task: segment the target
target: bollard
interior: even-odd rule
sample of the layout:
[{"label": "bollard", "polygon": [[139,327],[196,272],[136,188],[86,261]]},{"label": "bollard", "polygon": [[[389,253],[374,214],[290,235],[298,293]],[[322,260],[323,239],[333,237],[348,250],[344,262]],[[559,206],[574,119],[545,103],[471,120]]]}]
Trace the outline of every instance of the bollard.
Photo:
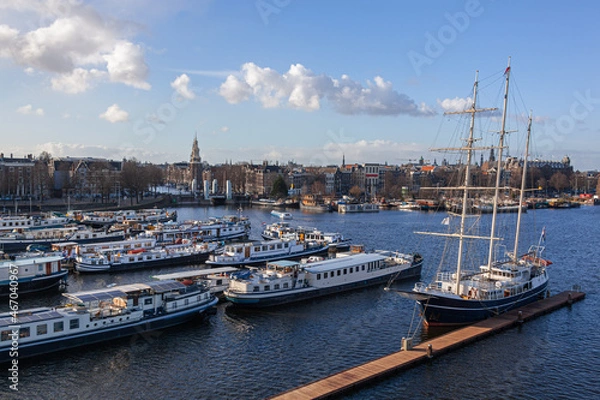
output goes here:
[{"label": "bollard", "polygon": [[517,321],[518,323],[522,323],[523,322],[523,318],[522,311],[518,311],[518,316]]},{"label": "bollard", "polygon": [[427,357],[431,359],[432,357],[433,359],[433,349],[431,344],[428,344],[426,352],[427,352]]},{"label": "bollard", "polygon": [[573,303],[572,296],[570,292],[569,291],[568,296],[567,302],[570,306]]}]

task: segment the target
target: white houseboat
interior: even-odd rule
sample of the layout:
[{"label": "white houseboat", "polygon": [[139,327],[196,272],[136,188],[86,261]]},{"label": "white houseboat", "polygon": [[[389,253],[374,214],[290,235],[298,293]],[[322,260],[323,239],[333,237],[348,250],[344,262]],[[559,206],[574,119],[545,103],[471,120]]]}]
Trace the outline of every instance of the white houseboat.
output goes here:
[{"label": "white houseboat", "polygon": [[231,274],[240,271],[238,268],[230,267],[217,267],[219,268],[203,269],[191,269],[167,274],[155,275],[152,276],[153,279],[162,280],[176,280],[185,284],[198,283],[204,283],[213,295],[219,297],[223,297],[223,291],[229,287],[230,278]]},{"label": "white houseboat", "polygon": [[349,239],[345,239],[341,233],[334,233],[322,232],[316,228],[308,227],[292,227],[289,222],[282,221],[267,225],[266,225],[261,235],[265,240],[271,240],[285,238],[293,238],[299,241],[305,241],[329,244],[330,248],[335,248],[337,251],[349,249]]},{"label": "white houseboat", "polygon": [[207,264],[224,266],[233,265],[254,265],[285,258],[299,258],[321,253],[327,252],[329,246],[323,243],[309,242],[301,242],[291,238],[286,238],[269,241],[240,243],[228,245],[224,247],[222,254],[212,254],[206,262]]},{"label": "white houseboat", "polygon": [[249,222],[245,220],[241,220],[233,222],[222,219],[215,219],[207,221],[187,221],[179,225],[165,224],[150,227],[143,233],[148,237],[152,237],[156,239],[159,244],[175,243],[184,239],[196,240],[198,242],[221,241],[226,241],[248,237],[250,230],[250,226]]},{"label": "white houseboat", "polygon": [[0,314],[0,363],[7,363],[15,359],[22,359],[85,345],[93,344],[178,325],[198,317],[218,302],[205,286],[195,284],[188,286],[176,281],[154,281],[83,292],[62,294],[68,299],[68,303],[57,307],[22,310]]},{"label": "white houseboat", "polygon": [[110,249],[105,251],[101,250],[94,254],[84,254],[75,258],[75,269],[80,272],[114,272],[163,266],[196,264],[200,264],[207,260],[208,256],[217,249],[218,245],[215,243],[206,243],[194,244],[188,241],[186,241],[179,245],[173,245],[158,247],[149,250],[142,248],[127,251],[123,251]]},{"label": "white houseboat", "polygon": [[36,255],[38,256],[15,257],[0,260],[0,296],[7,296],[14,292],[16,296],[47,290],[64,286],[68,271],[61,269],[61,262],[63,258],[61,255]]},{"label": "white houseboat", "polygon": [[338,202],[337,207],[338,213],[356,213],[375,212],[379,212],[379,205],[374,203],[354,203]]},{"label": "white houseboat", "polygon": [[71,220],[65,216],[53,214],[45,214],[43,215],[28,216],[22,215],[4,216],[0,216],[0,232],[9,232],[18,229],[33,229],[46,228],[61,227],[67,224]]},{"label": "white houseboat", "polygon": [[283,260],[267,263],[265,268],[232,275],[229,288],[224,292],[225,298],[238,306],[253,307],[263,307],[284,304],[386,282],[390,280],[416,279],[420,277],[423,260],[419,254],[410,255],[383,251],[368,253],[361,252],[338,253],[336,258],[306,262]]}]

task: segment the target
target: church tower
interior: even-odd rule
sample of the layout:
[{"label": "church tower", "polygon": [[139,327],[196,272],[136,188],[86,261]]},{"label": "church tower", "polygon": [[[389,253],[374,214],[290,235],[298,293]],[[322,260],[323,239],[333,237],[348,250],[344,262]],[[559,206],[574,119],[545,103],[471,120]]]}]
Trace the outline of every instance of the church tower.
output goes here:
[{"label": "church tower", "polygon": [[201,180],[202,176],[202,167],[199,147],[198,144],[197,135],[196,133],[193,143],[189,166],[190,186],[193,192],[198,191],[198,186]]}]

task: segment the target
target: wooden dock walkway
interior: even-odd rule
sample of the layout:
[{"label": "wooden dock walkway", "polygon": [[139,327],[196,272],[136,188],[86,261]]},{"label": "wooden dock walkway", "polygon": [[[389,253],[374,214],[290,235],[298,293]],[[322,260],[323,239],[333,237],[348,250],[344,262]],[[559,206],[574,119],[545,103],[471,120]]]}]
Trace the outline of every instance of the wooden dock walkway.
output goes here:
[{"label": "wooden dock walkway", "polygon": [[339,395],[349,390],[395,373],[412,367],[432,358],[464,346],[553,311],[557,309],[583,299],[586,294],[581,292],[566,291],[506,313],[456,330],[431,340],[418,344],[408,351],[400,351],[352,368],[272,397],[272,399],[285,400],[324,399]]}]

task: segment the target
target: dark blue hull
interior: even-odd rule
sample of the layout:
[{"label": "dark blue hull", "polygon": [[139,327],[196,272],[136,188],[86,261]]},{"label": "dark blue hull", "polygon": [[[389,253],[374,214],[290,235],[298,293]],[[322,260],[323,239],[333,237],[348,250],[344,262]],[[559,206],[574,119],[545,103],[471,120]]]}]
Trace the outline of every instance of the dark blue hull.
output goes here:
[{"label": "dark blue hull", "polygon": [[[200,317],[211,307],[218,303],[215,297],[211,302],[188,310],[184,310],[174,314],[169,314],[156,317],[151,317],[147,319],[127,325],[98,330],[93,332],[85,332],[28,344],[19,344],[18,351],[18,360],[22,359],[74,348],[97,343],[124,338],[138,334],[142,335],[147,332],[168,328],[179,325]],[[14,358],[10,356],[10,344],[8,347],[4,345],[0,350],[0,364],[9,362]]]},{"label": "dark blue hull", "polygon": [[294,302],[302,301],[314,298],[343,292],[361,288],[385,283],[389,281],[391,276],[395,276],[395,281],[414,279],[419,279],[421,274],[422,262],[421,262],[401,271],[398,275],[386,275],[367,280],[363,280],[333,287],[304,291],[291,289],[289,294],[283,293],[281,295],[269,297],[262,297],[258,295],[248,295],[242,298],[225,296],[228,300],[238,307],[256,308],[276,306]]},{"label": "dark blue hull", "polygon": [[[15,291],[19,296],[34,293],[48,290],[56,288],[67,278],[68,271],[63,269],[60,273],[56,273],[48,276],[42,276],[24,280],[18,280],[18,285],[15,290]],[[12,293],[10,289],[9,282],[0,284],[0,297],[5,297]]]},{"label": "dark blue hull", "polygon": [[425,323],[430,326],[446,326],[471,324],[497,315],[533,302],[545,297],[547,288],[547,282],[542,285],[528,292],[519,295],[496,300],[467,300],[451,298],[437,297],[433,296],[426,300],[417,300],[420,306],[425,319]]}]

